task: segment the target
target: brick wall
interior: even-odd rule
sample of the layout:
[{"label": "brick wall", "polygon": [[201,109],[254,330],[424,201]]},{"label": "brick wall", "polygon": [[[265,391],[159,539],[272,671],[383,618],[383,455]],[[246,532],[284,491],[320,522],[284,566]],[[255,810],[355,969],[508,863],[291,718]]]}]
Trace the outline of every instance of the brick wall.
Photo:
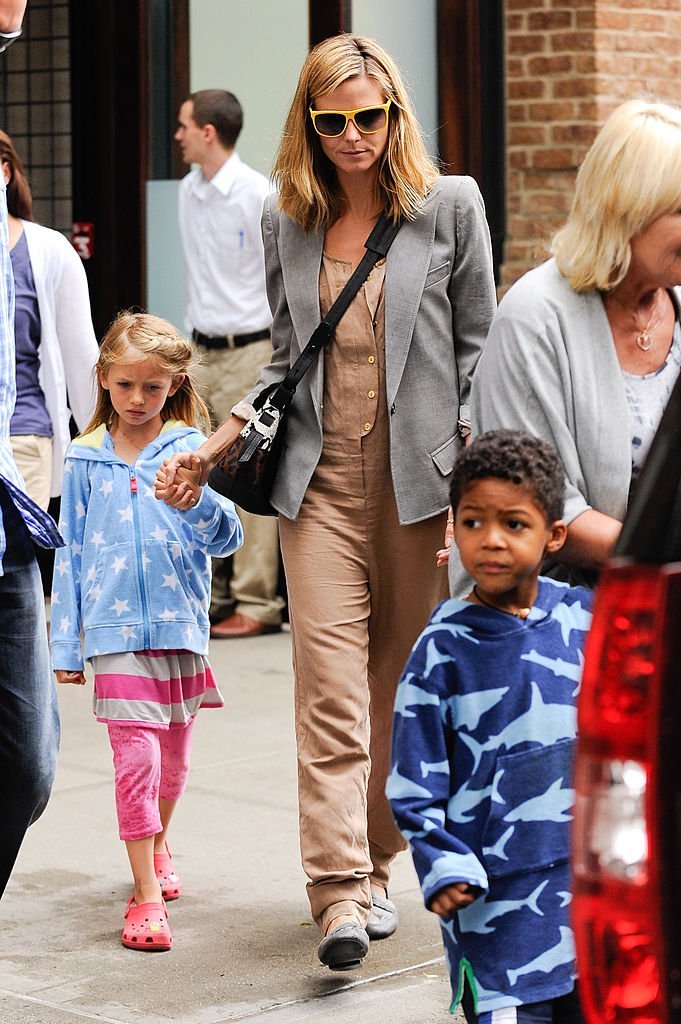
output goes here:
[{"label": "brick wall", "polygon": [[502,278],[503,289],[547,256],[546,245],[553,231],[563,223],[571,204],[575,172],[599,127],[613,108],[629,97],[660,98],[681,105],[681,0],[505,0],[507,120],[507,231]]}]

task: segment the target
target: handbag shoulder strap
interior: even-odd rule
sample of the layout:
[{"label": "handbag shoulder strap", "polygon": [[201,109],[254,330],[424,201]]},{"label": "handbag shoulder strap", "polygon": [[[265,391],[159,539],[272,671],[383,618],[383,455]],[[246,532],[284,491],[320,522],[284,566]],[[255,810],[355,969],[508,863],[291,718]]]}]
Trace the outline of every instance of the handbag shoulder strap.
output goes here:
[{"label": "handbag shoulder strap", "polygon": [[391,244],[401,224],[389,222],[385,214],[382,214],[365,243],[365,252],[360,262],[333,304],[312,336],[313,339],[319,330],[324,336],[323,346],[327,344],[334,329],[378,260],[386,256]]},{"label": "handbag shoulder strap", "polygon": [[361,260],[332,305],[313,333],[309,341],[276,390],[268,397],[268,402],[282,411],[289,405],[293,398],[298,384],[322,349],[329,343],[335,328],[375,264],[386,255],[401,225],[401,221],[391,222],[383,212],[365,242],[365,252]]}]

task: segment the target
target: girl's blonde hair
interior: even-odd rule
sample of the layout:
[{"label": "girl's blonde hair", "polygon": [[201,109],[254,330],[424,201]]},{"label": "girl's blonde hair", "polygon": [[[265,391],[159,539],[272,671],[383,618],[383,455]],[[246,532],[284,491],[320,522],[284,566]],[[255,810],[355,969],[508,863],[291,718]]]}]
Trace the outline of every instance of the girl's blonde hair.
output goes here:
[{"label": "girl's blonde hair", "polygon": [[663,103],[632,100],[618,106],[604,124],[587,154],[578,172],[572,209],[567,222],[552,238],[551,249],[560,270],[577,293],[592,289],[608,291],[617,286],[627,273],[631,258],[631,239],[664,214],[681,212],[681,109]]},{"label": "girl's blonde hair", "polygon": [[366,76],[378,84],[386,101],[390,99],[387,146],[379,162],[376,189],[378,206],[392,219],[413,219],[438,176],[438,169],[426,150],[421,130],[401,75],[391,57],[374,40],[347,33],[326,39],[311,50],[302,68],[297,88],[285,124],[283,135],[273,168],[273,178],[279,189],[279,204],[282,210],[306,231],[327,227],[341,215],[343,203],[334,167],[323,152],[309,115],[309,108],[313,102],[352,78]]},{"label": "girl's blonde hair", "polygon": [[206,405],[198,393],[194,374],[195,358],[193,348],[171,323],[153,314],[123,311],[114,319],[101,343],[99,357],[95,370],[97,385],[97,402],[93,416],[84,433],[88,433],[102,424],[110,424],[117,419],[108,390],[101,385],[100,375],[107,376],[115,363],[135,361],[135,357],[153,360],[159,371],[174,378],[183,375],[183,380],[175,393],[168,397],[160,415],[164,422],[173,419],[181,420],[205,433],[210,432],[210,416]]}]

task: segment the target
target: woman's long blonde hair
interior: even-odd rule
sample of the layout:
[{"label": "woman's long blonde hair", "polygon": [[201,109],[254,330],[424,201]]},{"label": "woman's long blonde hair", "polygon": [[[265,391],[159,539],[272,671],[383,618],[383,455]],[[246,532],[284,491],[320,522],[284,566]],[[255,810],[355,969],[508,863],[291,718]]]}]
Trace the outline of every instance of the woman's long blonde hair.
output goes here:
[{"label": "woman's long blonde hair", "polygon": [[341,215],[343,204],[334,166],[324,154],[308,113],[313,102],[351,78],[365,76],[375,81],[383,92],[385,100],[390,99],[388,144],[379,162],[376,186],[378,206],[392,219],[413,219],[438,176],[438,169],[426,150],[422,133],[402,78],[392,58],[373,40],[347,33],[326,39],[311,50],[302,68],[297,88],[285,124],[282,140],[274,163],[273,176],[279,190],[279,204],[282,210],[306,231],[327,227]]},{"label": "woman's long blonde hair", "polygon": [[117,415],[112,404],[109,391],[101,385],[100,374],[106,377],[115,363],[132,362],[136,358],[153,360],[159,371],[174,378],[183,375],[183,379],[176,392],[168,397],[160,415],[163,422],[173,419],[180,420],[206,433],[210,432],[210,417],[208,409],[197,391],[193,369],[195,362],[193,347],[171,323],[153,314],[123,311],[112,322],[100,346],[99,358],[95,368],[97,388],[97,402],[93,416],[84,433],[88,433],[102,424],[116,423]]},{"label": "woman's long blonde hair", "polygon": [[560,270],[577,293],[592,289],[608,291],[617,286],[627,274],[631,258],[631,240],[660,216],[681,211],[681,109],[663,103],[632,100],[618,106],[602,127],[579,169],[572,208],[567,222],[553,237],[551,249]]}]

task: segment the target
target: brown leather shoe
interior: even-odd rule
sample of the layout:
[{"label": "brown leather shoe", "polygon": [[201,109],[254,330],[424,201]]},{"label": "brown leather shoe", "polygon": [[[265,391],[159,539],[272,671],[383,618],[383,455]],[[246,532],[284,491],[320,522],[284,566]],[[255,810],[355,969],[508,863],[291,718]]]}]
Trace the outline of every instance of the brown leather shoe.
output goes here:
[{"label": "brown leather shoe", "polygon": [[281,626],[277,624],[266,624],[239,613],[235,613],[210,627],[210,637],[216,639],[231,638],[254,637],[260,635],[280,632]]}]

